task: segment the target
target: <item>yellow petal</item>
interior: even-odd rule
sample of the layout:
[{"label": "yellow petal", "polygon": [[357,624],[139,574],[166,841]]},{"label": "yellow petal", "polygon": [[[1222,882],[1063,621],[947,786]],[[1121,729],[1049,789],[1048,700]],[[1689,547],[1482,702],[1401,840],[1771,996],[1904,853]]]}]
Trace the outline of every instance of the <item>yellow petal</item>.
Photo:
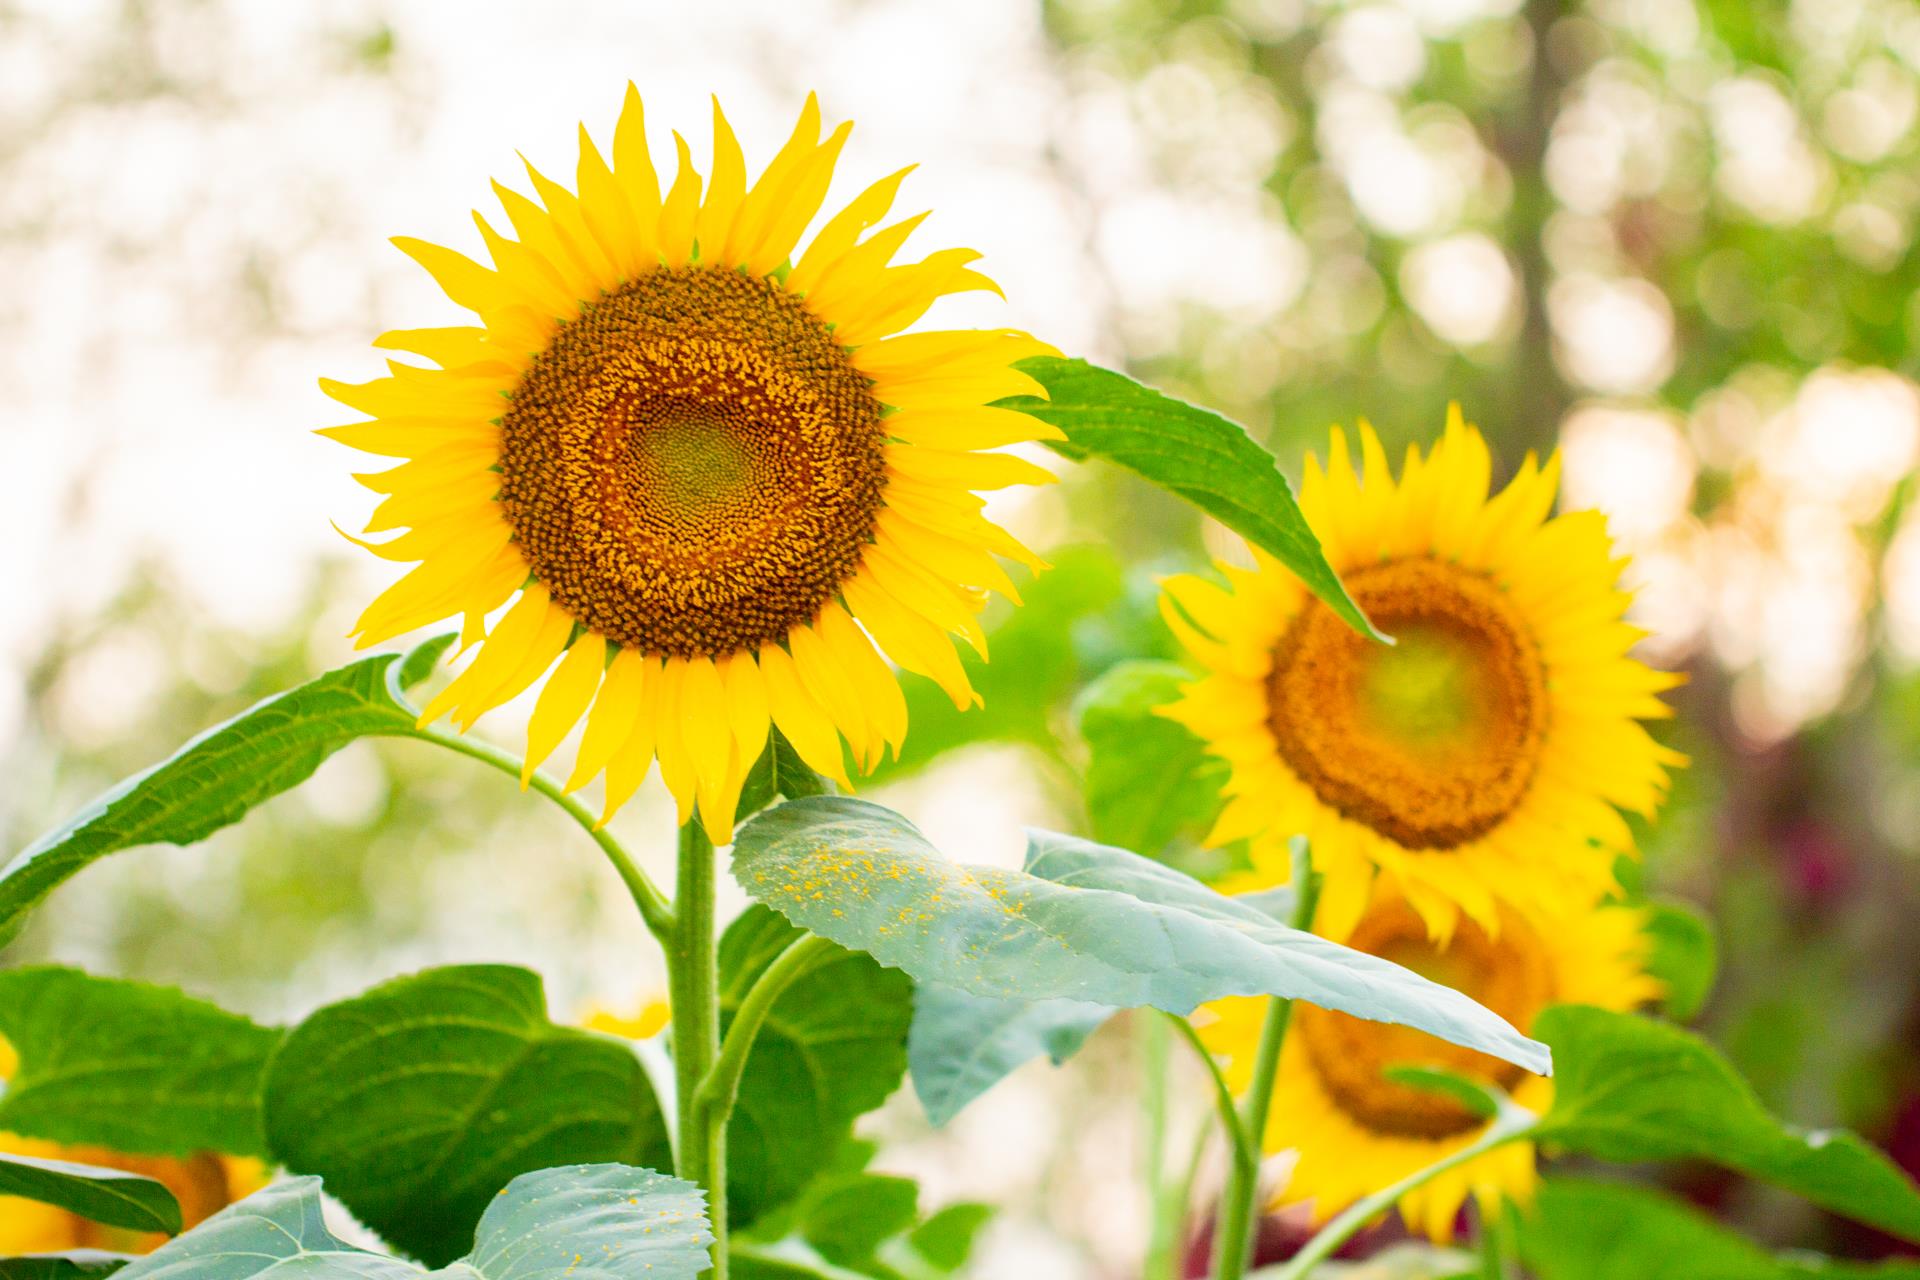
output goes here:
[{"label": "yellow petal", "polygon": [[681,698],[678,715],[682,738],[700,786],[711,786],[724,777],[732,738],[727,695],[719,673],[711,659],[700,656],[687,660],[671,659],[668,664],[681,663]]},{"label": "yellow petal", "polygon": [[791,656],[777,645],[766,645],[759,651],[759,662],[766,690],[770,716],[804,761],[816,772],[849,786],[838,734],[831,718],[806,689]]},{"label": "yellow petal", "polygon": [[983,407],[946,407],[888,414],[882,421],[889,435],[916,446],[967,451],[993,449],[1016,443],[1044,440],[1065,440],[1065,434],[1037,417],[1005,408]]},{"label": "yellow petal", "polygon": [[742,651],[717,662],[726,691],[728,716],[734,739],[744,759],[756,760],[768,741],[770,719],[765,682],[754,654]]},{"label": "yellow petal", "polygon": [[577,638],[543,689],[530,718],[527,733],[527,748],[521,779],[522,789],[528,785],[535,770],[552,752],[577,723],[592,701],[605,670],[606,643],[603,636],[587,631]]},{"label": "yellow petal", "polygon": [[[607,667],[605,678],[587,718],[587,725],[565,790],[571,792],[583,786],[604,768],[633,731],[641,705],[647,662],[635,649],[622,649]],[[651,760],[651,736],[649,732],[646,756]]]},{"label": "yellow petal", "polygon": [[466,309],[481,312],[511,301],[504,293],[497,274],[455,250],[409,237],[394,237],[391,242],[426,269],[452,301]]},{"label": "yellow petal", "polygon": [[888,468],[897,474],[934,485],[948,485],[969,490],[987,490],[1019,485],[1038,485],[1054,483],[1059,478],[1044,468],[1012,453],[981,453],[904,446],[888,450]]},{"label": "yellow petal", "polygon": [[675,131],[674,137],[678,159],[678,170],[661,210],[658,240],[661,259],[669,267],[681,265],[690,260],[693,249],[696,219],[699,213],[701,177],[693,167],[689,148],[683,137]]},{"label": "yellow petal", "polygon": [[664,683],[661,662],[627,649],[621,656],[633,655],[630,699],[633,705],[624,724],[625,731],[605,767],[606,777],[601,826],[628,801],[649,774],[656,757]]},{"label": "yellow petal", "polygon": [[712,99],[714,132],[712,169],[706,197],[701,207],[696,225],[696,235],[702,260],[731,266],[736,264],[722,258],[745,191],[744,161],[737,138],[726,119],[716,96]]},{"label": "yellow petal", "polygon": [[614,137],[613,154],[615,177],[632,205],[638,224],[644,232],[657,225],[661,209],[659,186],[645,134],[644,105],[636,86],[629,82]]},{"label": "yellow petal", "polygon": [[832,218],[815,237],[787,280],[786,287],[797,293],[808,293],[827,270],[834,266],[864,232],[888,212],[901,183],[914,166],[910,166],[875,182]]},{"label": "yellow petal", "polygon": [[789,634],[789,649],[804,686],[847,739],[861,768],[869,771],[877,761],[881,742],[869,723],[866,711],[851,679],[841,666],[832,648],[811,625],[792,628]]}]

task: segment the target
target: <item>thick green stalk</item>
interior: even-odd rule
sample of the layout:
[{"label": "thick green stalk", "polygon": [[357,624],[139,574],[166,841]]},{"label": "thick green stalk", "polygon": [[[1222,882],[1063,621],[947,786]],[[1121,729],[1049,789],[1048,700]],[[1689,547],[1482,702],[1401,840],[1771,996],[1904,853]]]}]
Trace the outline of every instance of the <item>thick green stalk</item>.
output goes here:
[{"label": "thick green stalk", "polygon": [[704,1188],[708,1194],[709,1217],[714,1237],[712,1280],[727,1280],[727,1198],[725,1152],[701,1114],[699,1094],[719,1053],[719,1007],[714,895],[716,873],[714,848],[697,819],[680,828],[674,929],[667,950],[672,1043],[676,1090],[675,1174]]},{"label": "thick green stalk", "polygon": [[[1260,1160],[1279,1061],[1291,1020],[1292,1000],[1274,998],[1269,1001],[1238,1126],[1239,1139],[1250,1151],[1250,1157],[1235,1160],[1231,1169],[1217,1230],[1214,1269],[1215,1280],[1241,1280],[1251,1259],[1254,1226],[1258,1217]],[[1296,836],[1292,848],[1291,882],[1295,890],[1295,905],[1289,924],[1296,929],[1310,929],[1317,903],[1317,887],[1306,840]]]}]

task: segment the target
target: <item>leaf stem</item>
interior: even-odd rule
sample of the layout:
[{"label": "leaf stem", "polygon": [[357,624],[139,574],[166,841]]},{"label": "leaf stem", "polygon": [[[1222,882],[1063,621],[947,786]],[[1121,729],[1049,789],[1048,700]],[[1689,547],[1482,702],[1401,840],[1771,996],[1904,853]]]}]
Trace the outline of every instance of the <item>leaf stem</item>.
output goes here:
[{"label": "leaf stem", "polygon": [[1142,1070],[1145,1113],[1144,1176],[1149,1205],[1149,1238],[1143,1269],[1145,1280],[1175,1280],[1176,1243],[1184,1211],[1184,1202],[1172,1202],[1173,1183],[1167,1165],[1171,1041],[1166,1024],[1160,1017],[1149,1016],[1137,1018],[1137,1043]]},{"label": "leaf stem", "polygon": [[1503,1098],[1500,1113],[1475,1142],[1355,1203],[1326,1224],[1294,1258],[1270,1272],[1270,1280],[1302,1280],[1373,1218],[1391,1208],[1403,1195],[1425,1184],[1437,1176],[1529,1134],[1539,1123],[1538,1115]]},{"label": "leaf stem", "polygon": [[[1293,1000],[1270,998],[1263,1024],[1242,1113],[1237,1122],[1241,1142],[1251,1151],[1251,1157],[1234,1160],[1222,1204],[1214,1262],[1215,1280],[1240,1280],[1249,1265],[1258,1210],[1260,1159],[1280,1057],[1290,1025]],[[1318,887],[1306,838],[1297,836],[1292,840],[1290,881],[1297,894],[1289,926],[1302,931],[1310,929],[1317,906]]]},{"label": "leaf stem", "polygon": [[1219,1062],[1186,1018],[1169,1013],[1161,1014],[1191,1048],[1207,1070],[1214,1086],[1216,1107],[1221,1125],[1228,1139],[1233,1168],[1236,1176],[1249,1166],[1257,1173],[1260,1152],[1243,1126],[1233,1093]]},{"label": "leaf stem", "polygon": [[[597,823],[590,810],[544,774],[534,770],[526,784],[554,802],[588,833],[621,877],[647,927],[665,947],[675,928],[675,911],[652,880],[610,833]],[[428,729],[415,729],[411,735],[482,762],[517,779],[524,773],[524,761],[484,741]]]},{"label": "leaf stem", "polygon": [[726,1280],[728,1266],[726,1152],[700,1114],[699,1093],[719,1053],[717,948],[715,934],[715,849],[696,818],[680,828],[674,927],[666,944],[676,1100],[675,1173],[705,1188],[713,1242],[711,1280]]},{"label": "leaf stem", "polygon": [[750,1051],[764,1022],[781,995],[800,978],[831,957],[839,948],[825,939],[808,933],[787,946],[757,978],[735,1013],[713,1065],[699,1085],[695,1098],[696,1111],[708,1127],[717,1126],[723,1131],[733,1108]]}]

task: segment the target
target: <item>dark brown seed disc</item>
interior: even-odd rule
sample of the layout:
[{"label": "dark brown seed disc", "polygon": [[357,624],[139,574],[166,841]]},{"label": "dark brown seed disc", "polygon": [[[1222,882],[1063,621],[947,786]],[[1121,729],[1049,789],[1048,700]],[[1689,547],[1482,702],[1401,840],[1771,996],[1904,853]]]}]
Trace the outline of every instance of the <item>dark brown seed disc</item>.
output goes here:
[{"label": "dark brown seed disc", "polygon": [[558,329],[518,384],[503,423],[501,502],[533,572],[581,624],[624,646],[659,656],[721,656],[775,642],[816,615],[857,570],[882,505],[886,445],[878,401],[826,326],[778,284],[725,268],[690,266],[650,271],[595,303]]}]

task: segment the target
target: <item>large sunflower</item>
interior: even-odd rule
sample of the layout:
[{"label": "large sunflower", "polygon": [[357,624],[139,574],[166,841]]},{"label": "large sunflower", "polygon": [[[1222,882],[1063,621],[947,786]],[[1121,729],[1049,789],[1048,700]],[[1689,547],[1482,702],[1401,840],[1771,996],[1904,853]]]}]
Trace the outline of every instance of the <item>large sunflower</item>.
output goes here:
[{"label": "large sunflower", "polygon": [[1050,348],[1009,330],[900,333],[945,294],[998,287],[970,267],[978,253],[951,248],[908,263],[894,259],[924,214],[879,227],[907,170],[878,181],[826,221],[798,256],[795,245],[822,205],[848,125],[824,137],[812,97],[790,139],[751,187],[736,138],[715,103],[713,166],[704,182],[677,133],[678,165],[663,195],[647,145],[640,96],[630,85],[608,163],[582,128],[576,193],[528,167],[537,201],[496,183],[514,239],[475,216],[492,268],[435,244],[396,239],[480,325],[388,332],[375,345],[420,355],[439,367],[390,362],[390,375],[359,386],[323,381],[327,394],[370,417],[324,434],[401,464],[359,479],[382,496],[367,532],[405,531],[369,550],[417,566],[370,604],[354,630],[363,647],[456,615],[477,656],[426,708],[423,724],[449,712],[461,727],[523,692],[558,662],[530,717],[529,771],[585,718],[572,788],[604,772],[608,815],[631,797],[656,760],[686,822],[696,806],[713,839],[728,839],[743,777],[776,724],[813,769],[845,781],[841,737],[864,769],[906,733],[906,706],[888,662],[935,679],[960,707],[977,701],[952,645],[955,632],[986,654],[977,615],[988,589],[1015,595],[995,555],[1038,565],[1026,548],[983,517],[977,491],[1053,477],[998,447],[1059,434],[1030,416],[985,406],[1004,395],[1045,391],[1011,364]]},{"label": "large sunflower", "polygon": [[1443,438],[1426,457],[1411,447],[1397,483],[1372,429],[1360,428],[1363,469],[1356,469],[1336,428],[1326,469],[1309,456],[1299,499],[1303,512],[1356,601],[1397,643],[1390,647],[1363,639],[1264,552],[1252,570],[1222,564],[1230,588],[1187,574],[1166,582],[1162,614],[1207,672],[1164,712],[1189,726],[1232,766],[1227,802],[1211,838],[1218,843],[1247,839],[1260,876],[1285,879],[1288,836],[1306,834],[1325,878],[1321,931],[1341,940],[1356,924],[1378,870],[1443,937],[1462,911],[1488,929],[1498,928],[1495,894],[1526,912],[1562,913],[1592,904],[1612,886],[1612,858],[1633,846],[1621,809],[1650,814],[1680,756],[1654,742],[1638,720],[1669,714],[1657,694],[1678,681],[1628,656],[1643,633],[1621,620],[1628,601],[1601,514],[1588,510],[1549,517],[1557,486],[1558,458],[1540,467],[1531,454],[1506,490],[1490,497],[1488,447],[1454,409]]},{"label": "large sunflower", "polygon": [[[1293,1150],[1297,1159],[1274,1204],[1311,1203],[1316,1222],[1470,1144],[1488,1124],[1451,1098],[1390,1080],[1383,1069],[1400,1064],[1437,1067],[1500,1087],[1522,1105],[1540,1111],[1552,1103],[1552,1082],[1522,1069],[1417,1031],[1301,1004],[1282,1050],[1264,1146],[1270,1152]],[[1644,973],[1644,912],[1622,906],[1591,908],[1549,921],[1531,921],[1504,910],[1497,932],[1464,919],[1447,941],[1434,940],[1421,916],[1398,895],[1386,890],[1366,905],[1347,945],[1388,959],[1462,991],[1524,1030],[1549,1003],[1577,1003],[1627,1010],[1658,996],[1661,985]],[[1526,1200],[1535,1182],[1532,1144],[1515,1142],[1451,1170],[1403,1197],[1398,1207],[1409,1228],[1445,1242],[1467,1195]],[[1210,1048],[1226,1058],[1229,1083],[1245,1090],[1267,1001],[1236,997],[1207,1006],[1199,1031]]]}]

